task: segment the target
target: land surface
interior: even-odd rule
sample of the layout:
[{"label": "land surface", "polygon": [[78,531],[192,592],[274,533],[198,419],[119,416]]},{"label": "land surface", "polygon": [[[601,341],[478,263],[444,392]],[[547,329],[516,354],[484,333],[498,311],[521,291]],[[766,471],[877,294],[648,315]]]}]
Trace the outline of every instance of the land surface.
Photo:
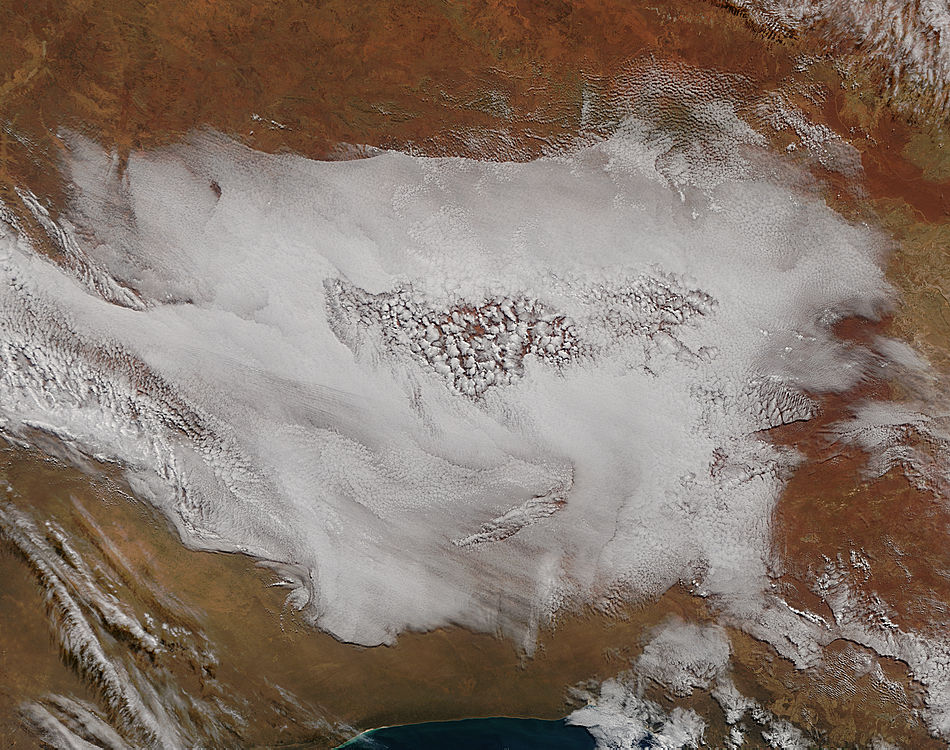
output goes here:
[{"label": "land surface", "polygon": [[[637,70],[655,63],[736,75],[740,112],[753,119],[761,93],[779,91],[811,118],[847,139],[859,152],[864,174],[855,180],[816,166],[830,205],[856,219],[878,223],[895,239],[887,270],[903,301],[883,323],[851,321],[841,335],[868,342],[875,333],[902,337],[934,364],[934,390],[950,364],[950,178],[945,125],[937,118],[915,118],[884,98],[874,69],[860,71],[846,55],[823,55],[821,41],[762,32],[746,17],[714,4],[618,2],[372,3],[191,2],[4,2],[0,14],[0,196],[42,245],[43,235],[14,189],[27,187],[55,214],[71,193],[59,170],[64,135],[80,131],[115,153],[119,169],[131,151],[172,144],[197,129],[212,127],[262,151],[298,153],[313,158],[357,158],[373,146],[488,159],[528,160],[612,131]],[[121,554],[128,572],[116,595],[147,611],[151,587],[169,592],[182,606],[166,616],[202,633],[218,656],[212,684],[188,658],[170,658],[167,666],[181,685],[198,694],[217,691],[239,695],[252,721],[240,731],[246,743],[337,742],[349,732],[381,724],[499,714],[556,718],[570,710],[564,686],[614,676],[638,655],[645,633],[672,613],[699,623],[713,620],[716,611],[684,586],[623,612],[568,612],[542,633],[531,657],[495,636],[454,629],[402,634],[396,646],[364,650],[310,630],[286,604],[272,572],[243,557],[186,550],[158,514],[134,499],[110,471],[97,466],[91,475],[26,450],[9,448],[0,467],[19,504],[39,520],[56,521],[91,560]],[[770,438],[803,451],[807,459],[790,482],[774,514],[774,544],[784,564],[775,581],[791,605],[830,618],[828,606],[811,584],[826,560],[864,555],[871,573],[851,570],[863,592],[883,598],[898,626],[923,632],[944,628],[950,603],[947,499],[913,485],[898,468],[873,478],[860,451],[829,439],[828,427],[868,396],[908,399],[908,390],[885,377],[824,403],[822,418],[782,428]],[[822,667],[800,672],[765,644],[730,628],[736,682],[748,696],[835,746],[866,743],[876,736],[916,747],[937,747],[916,712],[923,698],[905,666],[848,642],[832,643]],[[0,723],[12,742],[33,746],[17,717],[19,703],[45,695],[88,691],[58,651],[40,589],[22,559],[0,556]],[[800,142],[793,130],[771,130],[776,150]],[[699,692],[691,699],[705,716],[717,717],[711,697]],[[863,659],[877,662],[888,681],[873,684]],[[313,708],[331,723],[314,727],[301,718]],[[278,685],[305,707],[290,714]],[[659,688],[653,697],[672,705]]]}]

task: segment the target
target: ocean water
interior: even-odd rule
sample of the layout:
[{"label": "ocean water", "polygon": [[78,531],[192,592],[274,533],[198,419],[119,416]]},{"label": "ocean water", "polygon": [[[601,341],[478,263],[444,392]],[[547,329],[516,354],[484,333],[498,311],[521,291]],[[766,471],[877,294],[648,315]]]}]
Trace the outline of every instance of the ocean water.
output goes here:
[{"label": "ocean water", "polygon": [[442,722],[433,722],[387,727],[363,733],[340,747],[352,750],[414,750],[448,748],[455,750],[536,750],[541,747],[550,750],[593,750],[596,744],[592,735],[583,727],[568,724],[565,720],[547,721],[543,720],[496,717]]},{"label": "ocean water", "polygon": [[[633,112],[616,134],[562,156],[506,165],[389,152],[344,163],[255,153],[221,135],[203,133],[174,148],[131,155],[120,178],[108,153],[76,135],[67,166],[74,192],[62,226],[29,194],[24,203],[82,272],[53,266],[12,223],[0,223],[0,417],[4,431],[27,443],[37,428],[121,469],[132,490],[163,512],[189,546],[206,550],[240,552],[270,562],[289,591],[287,604],[314,626],[345,642],[373,646],[450,624],[509,637],[530,653],[536,631],[564,608],[659,596],[680,580],[729,603],[730,617],[757,624],[756,636],[784,644],[786,658],[808,659],[828,633],[770,593],[771,511],[799,457],[759,438],[762,430],[813,417],[812,393],[845,392],[862,380],[867,356],[835,339],[832,323],[851,316],[876,317],[890,293],[879,266],[884,239],[834,213],[791,166],[779,168],[764,139],[713,79],[654,69],[643,86],[693,101],[689,122],[706,123],[693,153],[689,132],[665,133],[662,119]],[[107,676],[102,694],[120,697],[110,709],[135,715],[142,743],[184,748],[200,744],[187,712],[154,708],[135,680],[114,669],[85,626],[69,633],[87,674]],[[674,625],[659,635],[642,667],[688,691],[726,683],[730,650],[723,634]],[[703,720],[685,711],[644,726],[630,685],[615,680],[595,693],[581,719],[597,734],[647,739],[658,721],[681,746],[702,736]],[[57,554],[35,523],[18,545],[39,561]],[[471,739],[473,747],[553,747],[533,734],[525,745],[498,734]],[[461,740],[432,738],[402,746],[460,746]],[[28,524],[11,513],[5,527],[22,530]],[[134,622],[145,644],[156,637]]]},{"label": "ocean water", "polygon": [[[475,695],[458,715],[545,715],[567,691],[579,707],[563,721],[495,717],[369,729],[341,748],[808,747],[935,747],[950,740],[950,632],[940,609],[950,601],[946,539],[950,444],[945,301],[950,197],[950,0],[725,0],[715,3],[576,3],[564,8],[401,7],[262,10],[256,2],[179,14],[118,0],[103,14],[1,12],[4,120],[0,142],[0,565],[20,566],[0,590],[0,747],[331,746],[380,721],[413,721],[438,692],[442,712]],[[48,485],[53,470],[87,473]],[[125,520],[125,504],[157,513]]]}]

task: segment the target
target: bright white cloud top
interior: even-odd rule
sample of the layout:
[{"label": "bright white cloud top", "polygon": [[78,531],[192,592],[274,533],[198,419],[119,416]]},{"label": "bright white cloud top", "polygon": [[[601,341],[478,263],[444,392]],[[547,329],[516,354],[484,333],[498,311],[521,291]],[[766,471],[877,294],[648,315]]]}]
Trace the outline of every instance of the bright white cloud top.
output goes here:
[{"label": "bright white cloud top", "polygon": [[862,376],[866,355],[835,340],[829,326],[846,315],[875,315],[888,295],[878,263],[882,240],[831,211],[802,175],[768,157],[760,136],[735,117],[728,103],[695,105],[708,128],[702,149],[632,119],[609,140],[522,165],[382,154],[364,160],[328,163],[251,152],[220,137],[203,134],[176,148],[132,156],[124,173],[99,149],[76,138],[68,164],[75,185],[72,207],[56,228],[70,263],[56,266],[37,254],[9,216],[3,228],[0,303],[0,411],[6,433],[27,437],[35,427],[55,434],[85,453],[122,464],[137,489],[168,514],[190,546],[241,551],[282,564],[294,599],[322,630],[363,645],[394,641],[400,631],[457,623],[481,630],[502,629],[529,644],[538,624],[572,602],[611,606],[623,599],[656,595],[678,580],[687,580],[737,614],[767,610],[770,513],[795,456],[766,442],[757,431],[814,413],[805,391],[845,390]]}]

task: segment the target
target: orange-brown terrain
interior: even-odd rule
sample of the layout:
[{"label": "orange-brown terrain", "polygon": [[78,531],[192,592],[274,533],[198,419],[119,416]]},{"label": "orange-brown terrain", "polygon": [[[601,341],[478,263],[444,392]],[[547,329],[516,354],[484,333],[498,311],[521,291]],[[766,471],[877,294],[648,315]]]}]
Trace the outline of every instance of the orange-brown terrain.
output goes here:
[{"label": "orange-brown terrain", "polygon": [[[887,273],[903,303],[881,324],[850,320],[841,336],[860,341],[881,333],[905,339],[934,364],[934,390],[950,366],[950,175],[943,122],[912,122],[882,99],[874,75],[857,80],[822,52],[820,41],[760,32],[748,18],[716,3],[672,2],[375,2],[155,2],[68,0],[2,3],[0,15],[0,195],[41,243],[42,230],[22,208],[15,187],[27,187],[55,213],[70,193],[58,170],[63,131],[83,132],[123,159],[132,151],[174,143],[196,129],[213,128],[262,151],[289,151],[320,159],[357,157],[364,146],[491,159],[527,160],[611,131],[638,67],[655,63],[739,75],[734,93],[750,119],[763,92],[781,91],[817,123],[825,124],[859,149],[864,170],[860,185],[815,166],[830,205],[849,216],[879,224],[896,240]],[[159,657],[181,687],[197,695],[236,694],[258,719],[234,730],[234,742],[251,745],[312,741],[330,747],[350,732],[384,724],[480,715],[564,716],[569,710],[564,686],[614,676],[639,654],[644,633],[671,613],[703,623],[716,615],[709,603],[678,586],[652,604],[617,613],[570,613],[540,635],[537,653],[527,658],[506,640],[456,629],[403,634],[396,646],[368,649],[342,644],[299,623],[269,571],[242,557],[188,551],[155,512],[129,498],[119,479],[91,477],[31,452],[9,447],[0,456],[0,471],[18,503],[39,522],[54,520],[115,584],[117,596],[143,612],[156,609],[153,589],[167,591],[182,607],[166,616],[214,644],[213,675],[182,650]],[[908,399],[908,388],[888,378],[870,379],[849,394],[823,399],[821,417],[775,429],[769,438],[802,451],[806,459],[791,479],[774,512],[774,546],[782,565],[775,582],[788,604],[830,620],[834,615],[814,582],[831,561],[842,561],[859,596],[878,597],[899,629],[945,632],[950,608],[950,513],[945,498],[913,485],[897,467],[874,478],[861,451],[834,439],[830,428],[866,398]],[[904,664],[842,639],[829,645],[822,666],[803,671],[740,629],[730,629],[734,681],[744,693],[835,747],[869,743],[874,736],[910,747],[938,747],[917,713],[923,694]],[[16,718],[19,703],[49,693],[86,691],[52,644],[42,598],[21,558],[0,556],[0,730],[14,747],[32,747],[35,741]],[[686,704],[720,721],[706,732],[711,747],[725,740],[721,714],[709,695],[698,691]],[[888,688],[857,667],[866,658],[881,666]],[[789,130],[772,130],[774,146],[782,150],[795,139]],[[316,712],[349,726],[315,726],[306,722]],[[277,685],[301,702],[289,715]],[[593,118],[582,113],[585,91],[596,100]],[[658,687],[650,694],[668,706],[675,702]]]}]

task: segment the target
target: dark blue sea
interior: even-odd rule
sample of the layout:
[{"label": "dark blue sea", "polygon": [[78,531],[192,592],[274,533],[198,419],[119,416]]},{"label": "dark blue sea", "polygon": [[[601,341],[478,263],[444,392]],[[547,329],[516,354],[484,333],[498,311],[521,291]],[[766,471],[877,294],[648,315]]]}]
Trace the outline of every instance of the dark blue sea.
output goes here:
[{"label": "dark blue sea", "polygon": [[489,750],[595,750],[595,740],[585,728],[567,724],[565,720],[548,721],[534,719],[486,718],[414,724],[381,728],[364,733],[344,744],[338,750]]}]

